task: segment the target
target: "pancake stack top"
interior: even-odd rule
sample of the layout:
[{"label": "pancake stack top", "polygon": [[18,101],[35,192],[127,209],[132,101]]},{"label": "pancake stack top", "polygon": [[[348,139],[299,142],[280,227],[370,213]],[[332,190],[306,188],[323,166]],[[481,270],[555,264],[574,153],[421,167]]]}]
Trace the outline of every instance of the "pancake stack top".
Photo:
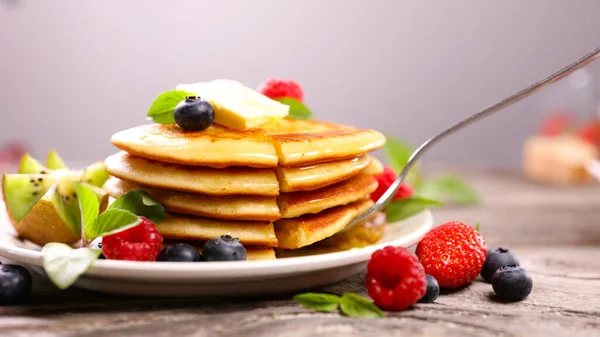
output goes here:
[{"label": "pancake stack top", "polygon": [[275,259],[274,248],[289,250],[305,247],[330,237],[342,229],[356,216],[372,205],[369,195],[378,187],[374,176],[382,172],[381,164],[368,154],[384,145],[385,137],[376,131],[316,121],[298,120],[283,118],[263,127],[240,131],[213,124],[207,130],[193,132],[183,130],[176,125],[148,124],[118,132],[110,140],[121,152],[107,158],[104,163],[111,176],[105,187],[114,198],[136,189],[145,190],[166,208],[167,218],[156,227],[166,240],[202,243],[212,238],[227,234],[238,238],[248,251],[248,259]]}]

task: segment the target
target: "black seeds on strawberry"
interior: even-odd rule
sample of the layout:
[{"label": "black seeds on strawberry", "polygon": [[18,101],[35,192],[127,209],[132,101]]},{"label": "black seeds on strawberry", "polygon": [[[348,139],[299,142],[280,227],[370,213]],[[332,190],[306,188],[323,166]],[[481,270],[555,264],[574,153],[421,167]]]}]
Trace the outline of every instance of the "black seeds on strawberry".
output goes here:
[{"label": "black seeds on strawberry", "polygon": [[436,300],[439,295],[440,290],[439,285],[436,279],[432,276],[426,273],[425,278],[426,276],[427,285],[426,292],[424,296],[418,301],[421,303],[432,303]]},{"label": "black seeds on strawberry", "polygon": [[486,259],[484,264],[480,273],[483,279],[487,282],[491,282],[491,278],[494,272],[499,268],[503,266],[510,265],[518,265],[520,264],[518,260],[514,254],[508,249],[502,248],[496,248],[488,250]]},{"label": "black seeds on strawberry", "polygon": [[507,265],[509,266],[504,266],[495,271],[491,279],[492,286],[495,293],[502,299],[510,301],[519,301],[524,299],[532,292],[532,279],[528,272],[523,267],[515,265]]}]

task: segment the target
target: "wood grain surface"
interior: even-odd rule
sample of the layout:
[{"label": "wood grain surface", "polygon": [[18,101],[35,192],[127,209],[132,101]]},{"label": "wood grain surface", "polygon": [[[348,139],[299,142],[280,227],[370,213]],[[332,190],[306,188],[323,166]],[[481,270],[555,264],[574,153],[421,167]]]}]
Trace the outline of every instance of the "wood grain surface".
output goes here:
[{"label": "wood grain surface", "polygon": [[[388,313],[386,318],[377,320],[352,319],[335,314],[316,313],[300,307],[290,300],[291,296],[230,301],[211,299],[164,300],[120,297],[73,289],[59,291],[44,279],[36,276],[33,294],[28,303],[15,306],[0,306],[0,336],[212,336],[252,337],[257,336],[549,336],[600,336],[600,186],[594,185],[573,188],[540,186],[525,181],[515,171],[470,170],[466,176],[484,197],[484,204],[478,207],[441,209],[435,211],[437,225],[452,219],[481,224],[481,230],[490,247],[504,246],[513,249],[519,257],[523,266],[533,275],[534,290],[526,300],[516,303],[505,303],[495,298],[491,286],[478,280],[464,290],[440,296],[435,304],[418,304],[413,309],[398,313]],[[362,273],[344,281],[321,290],[339,293],[346,291],[364,292]]]}]

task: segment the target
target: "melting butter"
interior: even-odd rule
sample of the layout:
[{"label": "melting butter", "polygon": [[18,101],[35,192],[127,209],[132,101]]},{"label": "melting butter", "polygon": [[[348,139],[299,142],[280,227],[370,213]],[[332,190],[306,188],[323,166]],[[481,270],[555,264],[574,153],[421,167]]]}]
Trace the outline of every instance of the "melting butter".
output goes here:
[{"label": "melting butter", "polygon": [[206,100],[212,105],[215,112],[215,123],[231,128],[244,131],[270,124],[289,115],[289,106],[274,100],[236,81],[223,79],[213,81],[188,84],[181,84],[176,87],[177,90],[182,90],[197,95]]}]

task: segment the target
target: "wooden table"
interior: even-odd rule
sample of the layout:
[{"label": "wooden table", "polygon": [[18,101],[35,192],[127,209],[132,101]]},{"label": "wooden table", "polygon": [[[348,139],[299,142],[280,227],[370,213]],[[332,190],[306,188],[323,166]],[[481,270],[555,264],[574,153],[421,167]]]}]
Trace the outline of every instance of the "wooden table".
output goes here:
[{"label": "wooden table", "polygon": [[[477,281],[466,289],[439,297],[436,304],[418,304],[412,310],[391,314],[380,320],[351,319],[334,314],[315,313],[298,306],[288,297],[239,301],[197,300],[168,300],[123,298],[73,289],[61,293],[43,279],[36,277],[32,299],[25,305],[0,307],[0,336],[214,336],[236,336],[241,337],[264,336],[464,336],[600,336],[600,186],[594,185],[575,188],[565,188],[541,186],[525,182],[515,173],[471,170],[467,176],[485,198],[485,204],[477,208],[446,208],[435,211],[437,224],[454,219],[473,223],[480,222],[482,232],[490,247],[505,246],[514,250],[525,268],[531,272],[534,282],[533,293],[520,303],[503,303],[494,299],[490,285]],[[345,291],[365,292],[362,283],[364,275],[359,275],[325,289],[339,293]]]}]

